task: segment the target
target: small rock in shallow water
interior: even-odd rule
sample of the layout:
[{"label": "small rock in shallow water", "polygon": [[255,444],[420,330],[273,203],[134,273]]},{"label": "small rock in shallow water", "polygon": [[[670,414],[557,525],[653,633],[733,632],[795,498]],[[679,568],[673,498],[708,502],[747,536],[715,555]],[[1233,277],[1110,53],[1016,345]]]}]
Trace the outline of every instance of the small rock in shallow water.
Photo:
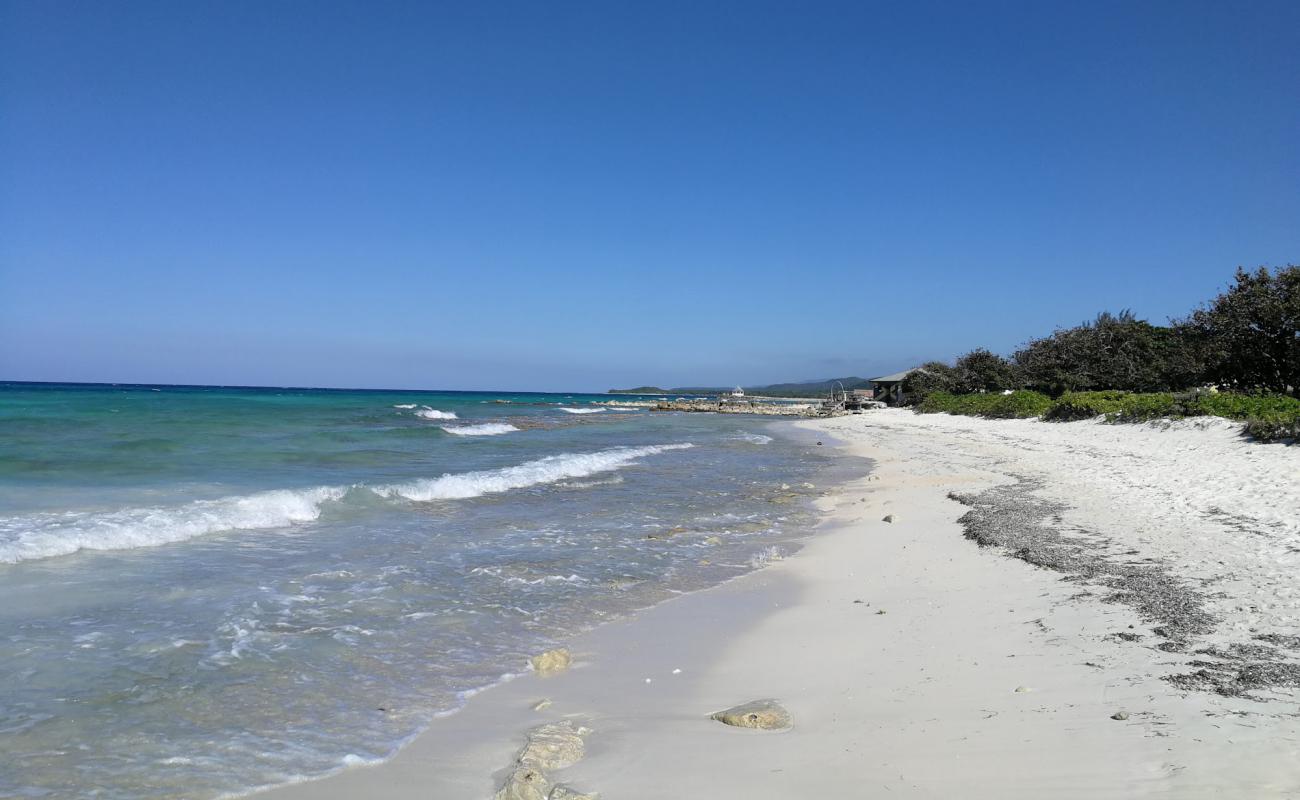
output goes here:
[{"label": "small rock in shallow water", "polygon": [[1113,720],[1122,721],[1129,719],[1129,713],[1125,711],[1119,711],[1109,717]]},{"label": "small rock in shallow water", "polygon": [[767,730],[779,730],[791,727],[792,721],[789,712],[773,699],[753,701],[711,714],[712,719],[731,726]]},{"label": "small rock in shallow water", "polygon": [[530,659],[531,666],[538,674],[545,675],[551,674],[565,670],[570,666],[572,659],[568,650],[564,648],[557,648],[543,653]]}]

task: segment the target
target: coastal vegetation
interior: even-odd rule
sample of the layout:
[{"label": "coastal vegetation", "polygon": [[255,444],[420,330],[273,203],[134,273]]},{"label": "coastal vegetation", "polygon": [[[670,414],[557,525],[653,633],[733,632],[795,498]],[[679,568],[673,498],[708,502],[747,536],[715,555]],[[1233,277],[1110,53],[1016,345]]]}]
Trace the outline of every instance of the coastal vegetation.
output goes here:
[{"label": "coastal vegetation", "polygon": [[1300,265],[1276,269],[1238,270],[1231,286],[1206,305],[1163,327],[1137,318],[1129,311],[1100,314],[1094,319],[1027,342],[1008,359],[979,347],[951,363],[929,362],[911,374],[904,385],[908,400],[921,413],[939,412],[999,418],[1034,417],[1057,421],[1102,417],[1111,422],[1133,422],[1153,419],[1215,416],[1244,421],[1251,436],[1267,440],[1300,436]]}]

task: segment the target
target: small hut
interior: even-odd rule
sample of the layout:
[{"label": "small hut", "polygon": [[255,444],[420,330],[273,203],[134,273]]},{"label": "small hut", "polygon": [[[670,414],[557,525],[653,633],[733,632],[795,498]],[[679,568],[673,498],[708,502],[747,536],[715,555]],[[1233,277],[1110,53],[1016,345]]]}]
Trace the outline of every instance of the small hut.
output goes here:
[{"label": "small hut", "polygon": [[904,399],[903,384],[906,378],[917,370],[916,368],[889,375],[869,379],[874,389],[874,399],[892,405],[899,405]]}]

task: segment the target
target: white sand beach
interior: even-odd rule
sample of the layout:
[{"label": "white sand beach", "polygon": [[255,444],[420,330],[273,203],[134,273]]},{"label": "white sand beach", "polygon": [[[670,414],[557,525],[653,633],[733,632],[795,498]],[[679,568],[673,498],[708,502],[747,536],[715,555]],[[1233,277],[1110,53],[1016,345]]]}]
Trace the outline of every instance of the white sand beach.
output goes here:
[{"label": "white sand beach", "polygon": [[[1141,426],[984,420],[883,410],[798,424],[847,452],[875,460],[871,474],[823,497],[827,520],[799,553],[723,586],[678,598],[570,642],[575,665],[552,677],[529,675],[481,694],[459,713],[439,721],[389,762],[270,792],[268,798],[490,798],[497,792],[531,727],[566,720],[590,729],[580,761],[546,773],[548,781],[607,798],[963,798],[1300,797],[1300,727],[1296,690],[1300,659],[1300,451],[1291,446],[1251,444],[1224,420]],[[709,720],[711,712],[759,698],[775,698],[792,714],[793,728],[781,731],[743,730]],[[958,520],[973,508],[971,533],[991,539],[1014,534],[1015,548],[979,547]]]}]

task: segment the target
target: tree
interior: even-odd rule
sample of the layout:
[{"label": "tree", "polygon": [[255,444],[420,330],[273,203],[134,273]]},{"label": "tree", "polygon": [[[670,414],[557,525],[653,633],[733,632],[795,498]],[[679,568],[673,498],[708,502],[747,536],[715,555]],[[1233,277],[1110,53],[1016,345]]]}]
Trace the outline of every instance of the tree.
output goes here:
[{"label": "tree", "polygon": [[1151,325],[1126,310],[1116,314],[1102,312],[1093,320],[1070,329],[1059,329],[1050,336],[1028,342],[1013,358],[1022,379],[1029,387],[1055,395],[1068,391],[1113,389],[1147,392],[1186,388],[1200,381],[1203,367],[1194,339],[1183,327],[1170,328]]},{"label": "tree", "polygon": [[965,393],[996,391],[1016,388],[1018,384],[1012,364],[1002,357],[982,348],[978,348],[957,359],[953,370],[956,390]]},{"label": "tree", "polygon": [[1189,331],[1189,337],[1199,341],[1204,349],[1210,378],[1223,385],[1240,390],[1266,390],[1300,397],[1300,266],[1289,265],[1272,272],[1265,266],[1251,273],[1239,267],[1233,284],[1207,307],[1196,310],[1184,324]]},{"label": "tree", "polygon": [[955,370],[948,364],[938,361],[932,361],[924,364],[911,372],[903,381],[902,390],[908,404],[917,404],[928,395],[938,391],[953,392],[958,391]]}]

